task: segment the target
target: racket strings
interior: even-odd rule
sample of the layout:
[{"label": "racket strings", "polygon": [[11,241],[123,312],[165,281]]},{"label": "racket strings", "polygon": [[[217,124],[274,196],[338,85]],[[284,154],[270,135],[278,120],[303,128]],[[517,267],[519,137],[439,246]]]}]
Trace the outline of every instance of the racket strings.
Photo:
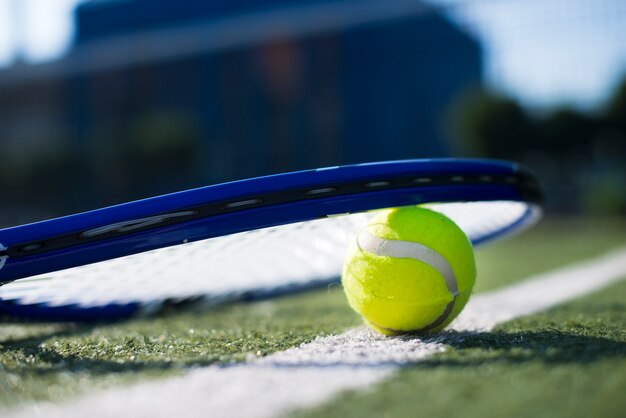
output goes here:
[{"label": "racket strings", "polygon": [[[198,301],[210,305],[236,300],[264,297],[327,285],[338,281],[345,251],[349,243],[375,213],[371,212],[334,217],[235,234],[156,250],[16,281],[0,288],[0,301],[29,307],[71,307],[73,311],[110,305],[137,304],[145,314],[158,311],[160,307],[190,301]],[[490,240],[531,223],[537,216],[539,211],[526,203],[504,201],[436,204],[425,205],[450,217],[464,230],[475,244]]]}]

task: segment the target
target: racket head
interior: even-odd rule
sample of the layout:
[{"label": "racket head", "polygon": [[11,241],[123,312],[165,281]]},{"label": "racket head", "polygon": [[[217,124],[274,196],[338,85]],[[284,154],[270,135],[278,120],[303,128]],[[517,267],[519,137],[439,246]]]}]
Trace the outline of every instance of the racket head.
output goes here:
[{"label": "racket head", "polygon": [[[476,246],[526,228],[539,218],[541,195],[534,177],[514,164],[481,160],[412,160],[331,168],[273,176],[207,187],[0,231],[1,241],[7,249],[67,236],[79,237],[78,243],[13,259],[10,250],[4,252],[3,280],[32,275],[0,288],[0,311],[14,317],[63,321],[111,320],[157,312],[166,306],[195,303],[213,305],[242,300],[253,300],[296,292],[337,282],[345,248],[352,237],[372,216],[368,211],[388,207],[424,204],[449,216],[463,228]],[[198,211],[198,207],[219,210],[190,220],[185,218],[189,212]],[[255,201],[251,204],[231,205],[231,203]],[[98,239],[80,241],[91,234]]]},{"label": "racket head", "polygon": [[440,160],[409,160],[336,167],[282,174],[227,183],[165,195],[46,221],[0,230],[0,243],[5,249],[0,251],[3,265],[0,271],[0,283],[17,279],[179,244],[246,231],[322,218],[339,214],[361,212],[380,208],[439,202],[485,201],[504,200],[540,203],[541,195],[537,181],[532,175],[515,164],[497,161],[444,159]]}]

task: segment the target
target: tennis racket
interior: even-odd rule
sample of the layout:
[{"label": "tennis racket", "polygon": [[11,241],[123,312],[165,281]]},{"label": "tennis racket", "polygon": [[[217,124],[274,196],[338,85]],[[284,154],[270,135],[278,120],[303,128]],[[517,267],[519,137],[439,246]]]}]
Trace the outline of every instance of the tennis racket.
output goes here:
[{"label": "tennis racket", "polygon": [[515,164],[499,161],[462,159],[395,161],[325,168],[262,177],[215,185],[156,197],[60,218],[0,230],[0,313],[21,318],[61,321],[111,320],[158,312],[165,306],[194,303],[212,305],[241,300],[255,300],[327,285],[338,281],[344,250],[356,231],[363,227],[376,209],[421,204],[442,212],[462,227],[476,246],[527,227],[540,217],[542,196],[537,180],[527,171]]}]

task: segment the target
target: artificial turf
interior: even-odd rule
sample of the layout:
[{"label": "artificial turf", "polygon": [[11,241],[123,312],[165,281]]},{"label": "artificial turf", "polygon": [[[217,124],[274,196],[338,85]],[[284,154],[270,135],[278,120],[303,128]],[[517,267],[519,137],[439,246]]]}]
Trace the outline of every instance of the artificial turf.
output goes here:
[{"label": "artificial turf", "polygon": [[[349,308],[338,285],[306,294],[251,304],[239,304],[210,311],[177,313],[154,318],[117,323],[86,326],[21,324],[5,323],[0,326],[0,409],[35,400],[57,400],[71,397],[82,391],[120,384],[135,380],[161,377],[179,373],[189,367],[239,361],[281,350],[309,341],[319,335],[337,333],[361,322]],[[505,285],[530,275],[566,265],[601,253],[626,241],[622,233],[624,223],[619,221],[604,222],[552,221],[543,224],[528,233],[479,250],[477,254],[478,271],[477,292]],[[484,343],[488,352],[493,341],[488,339]],[[439,373],[432,366],[431,373]]]},{"label": "artificial turf", "polygon": [[507,285],[536,274],[559,268],[597,256],[626,243],[626,221],[619,219],[562,219],[548,218],[525,233],[479,247],[476,251],[476,261],[478,274],[474,291],[479,292]]},{"label": "artificial turf", "polygon": [[330,404],[306,411],[296,412],[292,416],[302,418],[331,417],[413,417],[417,416],[440,417],[462,416],[466,418],[505,417],[509,418],[522,417],[570,418],[579,417],[623,418],[626,405],[624,390],[626,382],[626,280],[604,290],[536,315],[520,318],[503,324],[490,332],[474,333],[447,333],[446,342],[451,346],[449,350],[401,370],[397,376],[364,392],[345,394]]},{"label": "artificial turf", "polygon": [[140,378],[165,376],[178,373],[188,367],[208,365],[217,362],[228,363],[264,355],[310,341],[317,336],[340,332],[346,328],[358,324],[359,320],[348,308],[339,289],[332,288],[276,301],[237,305],[206,312],[187,312],[116,324],[105,324],[90,326],[68,326],[4,325],[0,331],[0,405],[7,406],[30,400],[58,399],[67,397],[87,388],[96,388]]}]

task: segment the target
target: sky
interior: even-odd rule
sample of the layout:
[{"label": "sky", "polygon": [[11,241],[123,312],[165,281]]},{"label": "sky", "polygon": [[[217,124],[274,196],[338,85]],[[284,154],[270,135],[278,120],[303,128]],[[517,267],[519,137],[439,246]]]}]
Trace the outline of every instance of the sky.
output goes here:
[{"label": "sky", "polygon": [[609,92],[626,76],[626,0],[487,0],[469,1],[429,0],[434,3],[465,3],[464,7],[457,7],[453,13],[456,19],[482,42],[486,56],[486,79],[494,86],[521,99],[528,104],[542,106],[566,104],[588,107],[601,103]]},{"label": "sky", "polygon": [[73,20],[72,11],[76,5],[85,0],[0,0],[0,65],[7,66],[18,54],[29,61],[38,62],[56,58],[67,50],[73,36]]},{"label": "sky", "polygon": [[[513,95],[529,106],[546,107],[567,103],[578,107],[590,107],[602,102],[608,93],[626,73],[626,0],[426,0],[431,3],[446,7],[451,18],[481,41],[485,54],[485,75],[489,84],[502,92]],[[16,58],[35,63],[54,59],[66,52],[71,42],[74,31],[72,13],[75,5],[86,0],[0,0],[0,67],[9,66]]]}]

